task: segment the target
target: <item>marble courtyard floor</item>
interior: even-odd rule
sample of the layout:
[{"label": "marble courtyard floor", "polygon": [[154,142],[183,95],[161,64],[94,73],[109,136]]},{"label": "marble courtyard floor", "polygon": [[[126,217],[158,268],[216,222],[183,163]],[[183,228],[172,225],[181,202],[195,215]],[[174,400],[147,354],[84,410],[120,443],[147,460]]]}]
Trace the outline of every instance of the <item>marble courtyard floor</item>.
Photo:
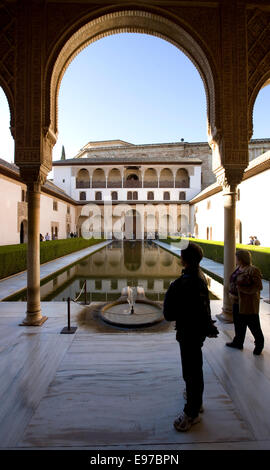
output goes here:
[{"label": "marble courtyard floor", "polygon": [[[217,339],[207,339],[204,346],[204,374],[205,378],[204,411],[201,422],[193,427],[188,433],[177,433],[171,424],[183,407],[182,391],[184,387],[181,375],[179,351],[172,323],[158,329],[129,332],[103,325],[93,320],[86,324],[79,321],[83,306],[72,304],[72,325],[79,325],[75,335],[61,335],[60,331],[66,324],[66,304],[62,302],[42,302],[43,314],[49,317],[42,327],[19,327],[19,322],[24,318],[25,302],[0,302],[0,448],[5,449],[168,449],[270,449],[270,305],[261,301],[261,320],[266,340],[265,350],[259,358],[253,355],[253,339],[248,331],[244,351],[232,350],[223,345],[233,337],[233,325],[218,323],[220,334]],[[216,300],[211,302],[213,316],[220,312],[222,301]]]}]

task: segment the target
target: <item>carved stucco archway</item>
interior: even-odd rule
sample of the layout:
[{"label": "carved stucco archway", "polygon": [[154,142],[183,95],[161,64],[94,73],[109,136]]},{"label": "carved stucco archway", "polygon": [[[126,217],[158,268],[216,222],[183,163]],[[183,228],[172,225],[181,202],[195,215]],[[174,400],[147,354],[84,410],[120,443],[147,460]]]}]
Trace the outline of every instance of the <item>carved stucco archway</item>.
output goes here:
[{"label": "carved stucco archway", "polygon": [[63,38],[63,46],[55,61],[52,55],[47,64],[45,78],[45,128],[49,129],[56,137],[58,133],[58,97],[61,81],[67,68],[74,58],[85,48],[92,43],[107,36],[120,33],[139,33],[152,35],[170,42],[187,55],[193,63],[201,76],[205,88],[207,105],[207,120],[209,141],[211,141],[219,131],[220,127],[219,106],[219,92],[218,75],[215,69],[214,61],[207,49],[203,50],[196,36],[195,32],[191,35],[187,30],[170,20],[161,16],[144,11],[136,10],[127,10],[104,15],[89,22],[83,26],[66,41]]}]

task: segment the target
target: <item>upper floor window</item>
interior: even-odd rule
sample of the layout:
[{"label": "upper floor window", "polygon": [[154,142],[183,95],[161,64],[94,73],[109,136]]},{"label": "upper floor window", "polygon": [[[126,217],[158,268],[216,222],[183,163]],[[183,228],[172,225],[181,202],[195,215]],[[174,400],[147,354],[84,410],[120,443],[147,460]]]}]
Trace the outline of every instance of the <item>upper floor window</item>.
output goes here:
[{"label": "upper floor window", "polygon": [[58,202],[55,200],[53,200],[53,210],[56,211],[58,210]]},{"label": "upper floor window", "polygon": [[78,171],[76,179],[76,188],[90,188],[90,179],[88,170],[84,169],[82,169]]},{"label": "upper floor window", "polygon": [[165,191],[163,195],[163,200],[170,200],[170,192],[166,191]]},{"label": "upper floor window", "polygon": [[70,214],[70,206],[67,206],[67,214]]},{"label": "upper floor window", "polygon": [[86,200],[86,192],[84,191],[80,191],[79,198],[81,201]]},{"label": "upper floor window", "polygon": [[132,199],[134,200],[138,200],[138,192],[136,191],[135,190],[132,194]]},{"label": "upper floor window", "polygon": [[175,181],[175,187],[178,188],[189,188],[190,186],[190,179],[188,171],[185,168],[181,168],[177,170]]},{"label": "upper floor window", "polygon": [[113,191],[111,194],[111,199],[114,200],[118,200],[118,195],[117,191]]},{"label": "upper floor window", "polygon": [[97,191],[95,194],[95,200],[98,201],[102,200],[102,192],[101,191]]},{"label": "upper floor window", "polygon": [[22,189],[21,194],[21,200],[22,202],[26,202],[26,193],[27,195],[26,190]]},{"label": "upper floor window", "polygon": [[179,194],[179,200],[186,200],[186,195],[185,191],[181,191]]},{"label": "upper floor window", "polygon": [[207,201],[207,209],[208,211],[211,207],[211,201],[209,201],[211,200]]},{"label": "upper floor window", "polygon": [[147,200],[154,200],[154,192],[153,191],[149,191],[147,194]]}]

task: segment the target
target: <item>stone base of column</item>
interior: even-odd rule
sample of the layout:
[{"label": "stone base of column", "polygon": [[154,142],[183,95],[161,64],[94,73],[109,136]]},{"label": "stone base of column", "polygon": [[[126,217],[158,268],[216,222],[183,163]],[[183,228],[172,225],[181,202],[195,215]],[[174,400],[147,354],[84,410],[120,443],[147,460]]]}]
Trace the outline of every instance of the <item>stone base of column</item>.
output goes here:
[{"label": "stone base of column", "polygon": [[27,316],[23,321],[23,322],[18,325],[21,326],[42,326],[42,325],[48,318],[49,317],[43,316],[39,319],[38,320],[32,319],[30,319],[32,318]]},{"label": "stone base of column", "polygon": [[231,312],[226,311],[222,310],[222,313],[216,315],[217,319],[224,323],[233,323],[233,317]]}]

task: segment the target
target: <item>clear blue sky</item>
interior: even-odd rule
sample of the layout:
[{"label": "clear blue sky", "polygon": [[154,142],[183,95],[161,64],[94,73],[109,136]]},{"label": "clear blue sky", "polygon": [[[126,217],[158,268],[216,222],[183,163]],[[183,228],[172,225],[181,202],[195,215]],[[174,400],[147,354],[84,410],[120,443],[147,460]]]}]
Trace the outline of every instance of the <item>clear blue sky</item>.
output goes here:
[{"label": "clear blue sky", "polygon": [[[62,145],[64,144],[67,158],[72,157],[89,141],[96,140],[121,139],[135,144],[146,143],[175,142],[183,138],[188,142],[206,141],[206,100],[202,81],[196,69],[189,59],[173,45],[161,39],[147,35],[126,33],[107,37],[92,44],[79,54],[70,65],[63,78],[59,96],[59,132],[58,141],[53,152],[53,160],[60,159]],[[254,138],[270,137],[270,121],[269,117],[270,101],[270,85],[259,92],[254,111]],[[4,93],[0,88],[0,122],[1,136],[0,157],[13,162],[13,141],[9,131],[9,110]]]}]

